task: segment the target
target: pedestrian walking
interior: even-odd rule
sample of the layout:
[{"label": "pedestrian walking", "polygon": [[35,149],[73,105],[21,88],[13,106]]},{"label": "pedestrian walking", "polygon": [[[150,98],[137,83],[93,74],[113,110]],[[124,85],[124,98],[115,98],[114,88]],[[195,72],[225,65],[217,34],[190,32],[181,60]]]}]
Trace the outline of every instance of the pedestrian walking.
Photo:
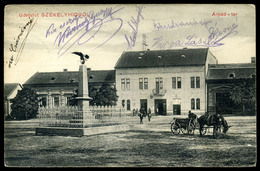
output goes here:
[{"label": "pedestrian walking", "polygon": [[148,112],[148,120],[150,123],[151,117],[151,109],[149,107]]},{"label": "pedestrian walking", "polygon": [[141,108],[139,114],[138,115],[140,118],[140,124],[143,124],[144,110],[144,108]]}]

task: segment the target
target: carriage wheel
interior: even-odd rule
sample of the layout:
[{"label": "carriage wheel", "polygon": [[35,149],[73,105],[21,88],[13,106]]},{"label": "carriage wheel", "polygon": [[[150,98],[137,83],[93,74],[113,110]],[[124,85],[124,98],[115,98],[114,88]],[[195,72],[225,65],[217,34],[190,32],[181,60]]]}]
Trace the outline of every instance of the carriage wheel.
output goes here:
[{"label": "carriage wheel", "polygon": [[180,132],[180,124],[179,123],[175,121],[175,123],[172,123],[171,126],[171,132],[176,135],[178,135]]}]

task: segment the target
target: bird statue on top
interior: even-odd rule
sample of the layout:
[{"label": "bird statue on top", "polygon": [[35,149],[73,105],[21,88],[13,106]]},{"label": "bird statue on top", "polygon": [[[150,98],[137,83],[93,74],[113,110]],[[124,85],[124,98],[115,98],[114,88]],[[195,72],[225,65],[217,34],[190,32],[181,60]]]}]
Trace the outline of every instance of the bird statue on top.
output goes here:
[{"label": "bird statue on top", "polygon": [[88,58],[89,60],[89,56],[87,54],[85,55],[80,52],[72,52],[72,54],[79,55],[80,57],[81,64],[85,64],[85,60],[86,62]]}]

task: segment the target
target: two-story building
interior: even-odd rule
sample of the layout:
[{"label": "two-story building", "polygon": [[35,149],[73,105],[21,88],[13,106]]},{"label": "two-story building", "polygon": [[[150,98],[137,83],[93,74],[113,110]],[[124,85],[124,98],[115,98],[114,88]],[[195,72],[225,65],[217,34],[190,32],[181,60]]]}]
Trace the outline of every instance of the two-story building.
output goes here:
[{"label": "two-story building", "polygon": [[123,52],[115,66],[116,74],[116,85],[117,93],[119,97],[118,101],[118,105],[122,105],[129,111],[130,111],[144,107],[146,110],[150,108],[152,112],[158,115],[177,114],[175,115],[187,114],[189,110],[197,114],[205,113],[207,109],[207,90],[205,81],[208,69],[208,64],[217,64],[217,60],[208,48],[193,49],[183,48],[184,49],[168,50],[159,50],[133,51]]}]

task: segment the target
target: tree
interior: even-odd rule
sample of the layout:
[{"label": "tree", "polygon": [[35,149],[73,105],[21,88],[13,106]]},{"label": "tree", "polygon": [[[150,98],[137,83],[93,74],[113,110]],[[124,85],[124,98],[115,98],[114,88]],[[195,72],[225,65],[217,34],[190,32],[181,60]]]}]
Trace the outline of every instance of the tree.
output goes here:
[{"label": "tree", "polygon": [[235,104],[241,104],[243,107],[243,113],[244,113],[246,109],[246,105],[250,106],[254,108],[255,107],[256,97],[256,91],[255,78],[251,78],[253,79],[243,79],[239,82],[235,83],[229,90],[230,98]]},{"label": "tree", "polygon": [[[114,88],[115,87],[105,83],[100,87],[102,88],[98,89],[95,87],[90,85],[89,88],[89,97],[93,98],[92,99],[90,102],[90,105],[96,105],[100,106],[109,105],[116,105],[118,97],[116,93],[118,91]],[[75,90],[74,94],[71,96],[72,98],[69,103],[69,105],[73,106],[77,105],[77,101],[73,99],[76,97],[78,97],[78,90]]]},{"label": "tree", "polygon": [[116,105],[118,98],[117,93],[116,95],[117,90],[113,86],[104,83],[99,90],[99,91],[96,89],[95,88],[91,89],[92,91],[93,92],[89,93],[93,95],[93,100],[91,101],[90,102],[91,105],[105,106],[106,105]]},{"label": "tree", "polygon": [[12,102],[11,109],[12,109],[11,114],[11,118],[22,119],[28,119],[35,118],[37,114],[38,108],[39,108],[38,103],[37,95],[34,91],[29,88],[24,88],[21,90],[19,90],[15,98],[10,101]]},{"label": "tree", "polygon": [[89,85],[89,97],[93,98],[92,99],[90,102],[90,105],[94,105],[93,100],[96,96],[98,92],[98,89],[92,85]]}]

